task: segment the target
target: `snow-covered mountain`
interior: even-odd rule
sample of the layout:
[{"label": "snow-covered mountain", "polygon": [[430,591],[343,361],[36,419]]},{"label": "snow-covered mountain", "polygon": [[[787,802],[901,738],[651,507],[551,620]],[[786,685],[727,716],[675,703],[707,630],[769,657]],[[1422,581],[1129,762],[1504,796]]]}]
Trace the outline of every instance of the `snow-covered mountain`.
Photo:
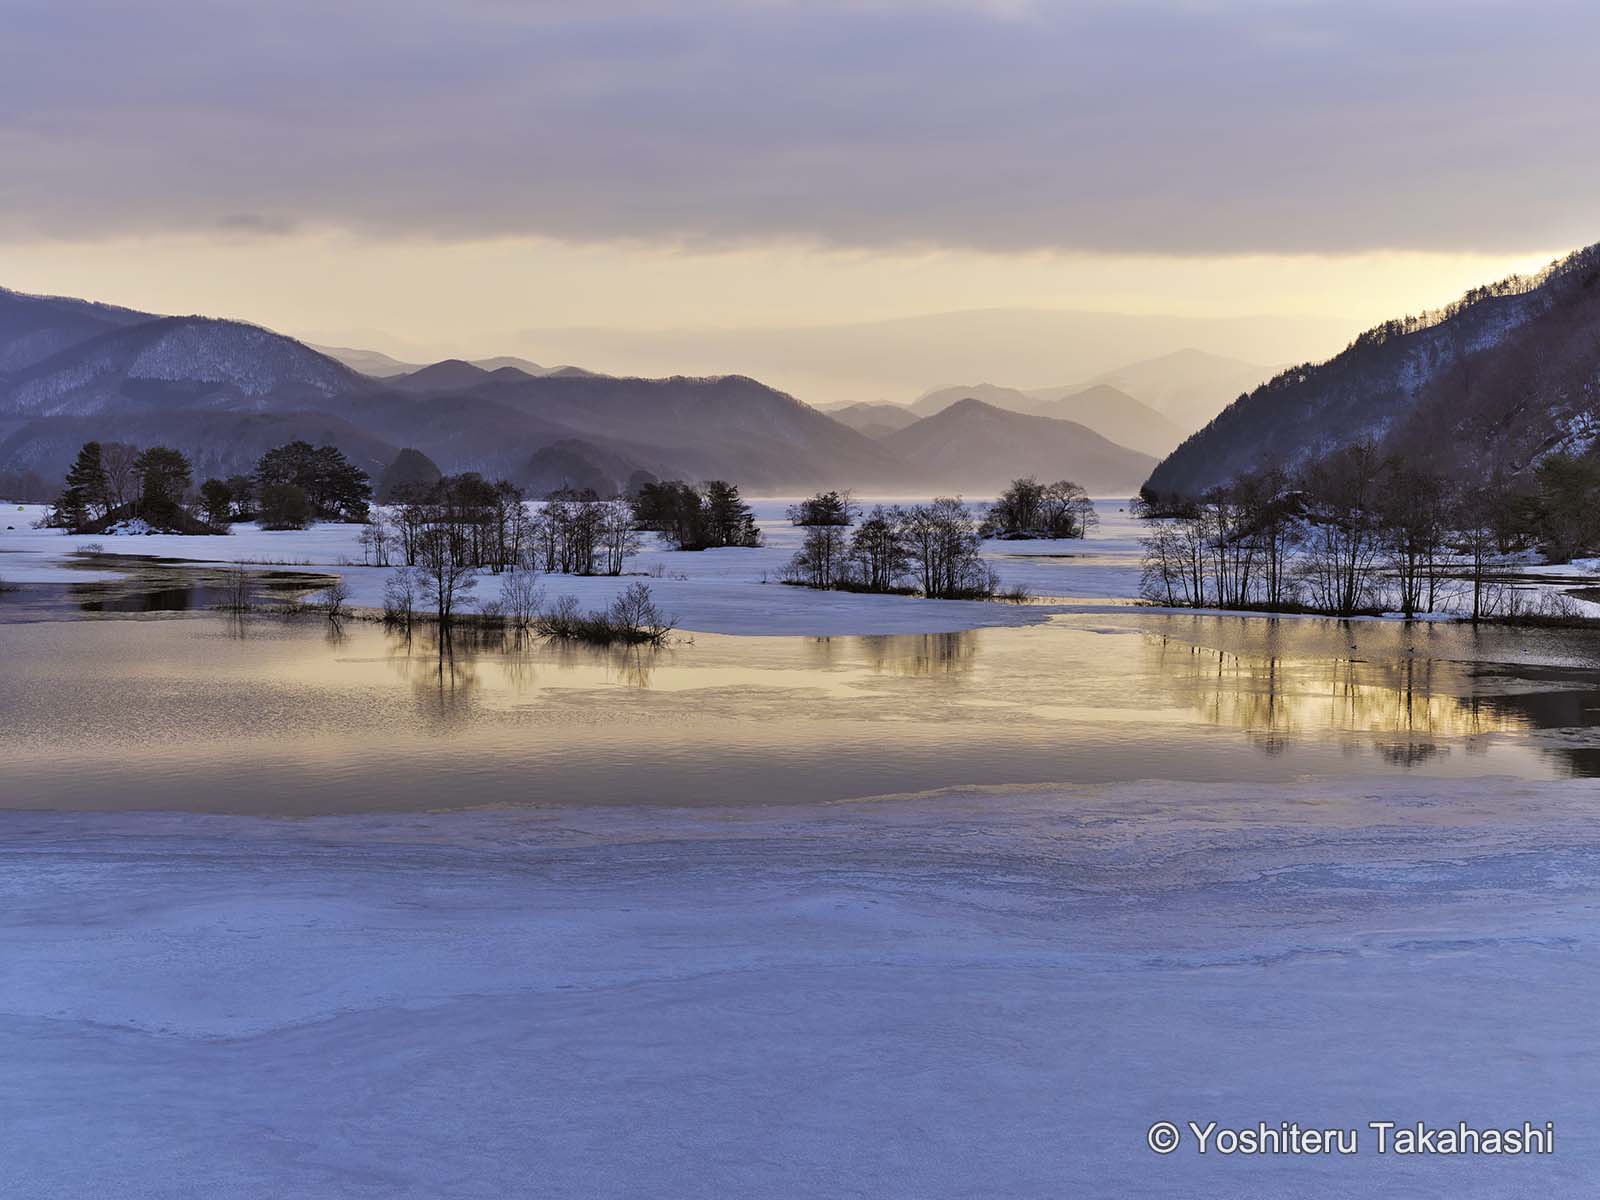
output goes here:
[{"label": "snow-covered mountain", "polygon": [[752,489],[777,490],[849,485],[910,486],[911,470],[876,442],[783,393],[743,376],[622,380],[565,367],[536,376],[516,364],[446,361],[386,380],[364,375],[297,341],[256,326],[201,317],[160,317],[76,301],[0,292],[0,360],[14,365],[0,376],[0,469],[27,469],[58,480],[83,440],[175,445],[212,475],[248,470],[265,447],[298,437],[336,444],[376,477],[403,446],[419,448],[444,469],[542,481],[557,470],[616,486],[637,470],[666,477],[733,479]]},{"label": "snow-covered mountain", "polygon": [[1535,277],[1515,277],[1476,289],[1442,312],[1387,322],[1359,336],[1344,352],[1326,363],[1294,367],[1243,396],[1164,460],[1148,480],[1156,492],[1193,495],[1254,468],[1270,465],[1293,467],[1368,438],[1387,450],[1465,478],[1494,472],[1519,473],[1552,451],[1588,449],[1600,434],[1600,245],[1571,254]]},{"label": "snow-covered mountain", "polygon": [[16,417],[115,415],[133,408],[212,408],[242,411],[267,411],[316,404],[371,388],[366,378],[302,344],[259,327],[231,321],[186,317],[149,319],[120,327],[67,347],[11,376],[0,397],[0,413]]}]

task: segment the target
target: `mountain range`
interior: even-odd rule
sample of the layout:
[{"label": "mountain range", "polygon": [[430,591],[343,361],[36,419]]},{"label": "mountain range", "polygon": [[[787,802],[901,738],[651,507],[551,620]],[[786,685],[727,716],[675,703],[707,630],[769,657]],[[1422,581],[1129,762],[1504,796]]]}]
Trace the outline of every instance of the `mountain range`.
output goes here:
[{"label": "mountain range", "polygon": [[[365,375],[381,379],[413,374],[432,364],[404,362],[384,353],[367,349],[306,343],[309,347]],[[527,359],[514,356],[498,356],[490,358],[465,360],[489,373],[509,366],[532,376],[567,375],[585,375],[593,373],[574,366],[546,367]]]},{"label": "mountain range", "polygon": [[[1280,315],[1201,317],[1022,308],[964,310],[831,324],[649,329],[558,325],[508,331],[497,344],[545,363],[556,357],[618,373],[657,374],[700,372],[709,364],[759,378],[791,393],[830,404],[897,402],[939,383],[985,380],[1028,387],[1069,383],[1077,391],[1103,381],[1168,414],[1187,430],[1196,429],[1233,399],[1275,372],[1248,364],[1283,364],[1329,355],[1348,342],[1354,327],[1346,318]],[[1219,360],[1246,364],[1244,372],[1191,371],[1186,346]],[[1191,394],[1198,417],[1180,416],[1182,404],[1166,407],[1168,391]],[[1149,378],[1115,378],[1129,363],[1148,363]]]},{"label": "mountain range", "polygon": [[[918,463],[945,487],[975,492],[992,488],[994,481],[1029,475],[1046,482],[1069,477],[1095,495],[1119,492],[1122,479],[1150,471],[1156,459],[1115,443],[1077,422],[1012,412],[973,398],[965,398],[880,439],[883,444],[906,461]],[[1061,465],[1070,461],[1073,469],[1064,473]]]},{"label": "mountain range", "polygon": [[1347,349],[1327,362],[1291,368],[1244,395],[1167,457],[1150,477],[1149,487],[1161,494],[1195,495],[1248,471],[1273,465],[1292,469],[1345,446],[1370,440],[1383,451],[1421,462],[1462,480],[1523,473],[1551,452],[1588,450],[1600,442],[1600,245],[1568,255],[1536,276],[1511,278],[1475,289],[1442,311],[1387,322],[1360,335]]},{"label": "mountain range", "polygon": [[911,412],[925,416],[932,416],[969,397],[1011,411],[1079,423],[1124,446],[1158,457],[1172,450],[1190,431],[1126,393],[1103,383],[1076,390],[1068,388],[1026,391],[989,384],[940,388],[924,394],[909,406]]},{"label": "mountain range", "polygon": [[512,360],[449,360],[375,378],[296,340],[256,326],[198,316],[164,317],[77,300],[0,292],[0,468],[60,479],[82,441],[91,440],[173,445],[191,455],[199,478],[248,471],[265,449],[295,438],[336,445],[376,478],[404,447],[420,450],[446,471],[475,470],[516,481],[537,492],[569,482],[610,490],[641,474],[684,479],[729,478],[753,492],[780,493],[826,486],[909,492],[962,489],[986,493],[1029,471],[1107,491],[1128,493],[1148,471],[1151,461],[1074,422],[1020,415],[980,404],[901,442],[871,437],[794,398],[743,375],[627,379]]},{"label": "mountain range", "polygon": [[[922,394],[909,404],[856,403],[827,407],[826,412],[866,435],[881,439],[918,419],[934,415],[963,399],[975,399],[1002,410],[1078,423],[1119,444],[1158,458],[1168,453],[1236,397],[1273,373],[1269,367],[1189,348],[1125,366],[1079,384],[1025,390],[986,382],[938,387]],[[1158,398],[1147,404],[1142,396]]]}]

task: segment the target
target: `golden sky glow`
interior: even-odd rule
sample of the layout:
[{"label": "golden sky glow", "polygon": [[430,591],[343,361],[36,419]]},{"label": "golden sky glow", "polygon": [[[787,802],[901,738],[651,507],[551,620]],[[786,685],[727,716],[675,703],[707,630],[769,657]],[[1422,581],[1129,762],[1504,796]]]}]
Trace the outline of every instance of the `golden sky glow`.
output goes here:
[{"label": "golden sky glow", "polygon": [[[1351,334],[1386,317],[1444,303],[1476,283],[1544,265],[1558,248],[1520,254],[1377,252],[1342,255],[1147,256],[1035,251],[1011,253],[951,249],[907,252],[826,249],[782,242],[703,251],[637,241],[572,243],[542,237],[459,241],[371,238],[339,233],[127,236],[94,241],[41,240],[0,246],[5,285],[24,290],[79,295],[163,313],[200,313],[248,320],[318,342],[361,346],[412,359],[509,353],[627,373],[761,371],[762,363],[700,361],[693,338],[654,337],[643,345],[628,333],[650,330],[757,329],[851,324],[941,312],[993,308],[1063,309],[1204,317],[1270,315],[1326,318],[1314,330],[1261,341],[1261,353],[1276,363],[1336,351]],[[805,396],[805,382],[774,363],[775,382]],[[1006,363],[996,362],[994,381],[1041,387],[1052,379],[1006,378]],[[609,336],[563,339],[562,327],[597,327]],[[932,387],[947,380],[915,377],[915,364],[906,364],[907,386]]]}]

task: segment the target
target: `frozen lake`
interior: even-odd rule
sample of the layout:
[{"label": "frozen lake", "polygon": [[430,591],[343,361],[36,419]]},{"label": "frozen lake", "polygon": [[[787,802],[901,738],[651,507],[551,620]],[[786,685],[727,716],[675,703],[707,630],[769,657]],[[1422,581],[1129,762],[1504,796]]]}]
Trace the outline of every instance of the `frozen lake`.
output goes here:
[{"label": "frozen lake", "polygon": [[[459,635],[450,653],[368,623],[207,614],[203,573],[181,566],[97,571],[19,533],[0,572],[32,581],[0,602],[0,915],[0,1194],[33,1197],[1002,1197],[1568,1196],[1600,1185],[1593,994],[1599,981],[1600,638],[1461,626],[1165,614],[1126,607],[1127,545],[1034,547],[1015,564],[1055,606],[814,606],[815,597],[750,578],[750,560],[693,556],[676,593],[697,616],[692,638],[660,652],[605,652]],[[1362,1126],[1371,1121],[1557,1126],[1556,1153],[1525,1158],[1235,1157],[1151,1153],[1145,1131],[1156,1121]],[[275,556],[283,589],[342,552],[328,530],[323,550]]]}]

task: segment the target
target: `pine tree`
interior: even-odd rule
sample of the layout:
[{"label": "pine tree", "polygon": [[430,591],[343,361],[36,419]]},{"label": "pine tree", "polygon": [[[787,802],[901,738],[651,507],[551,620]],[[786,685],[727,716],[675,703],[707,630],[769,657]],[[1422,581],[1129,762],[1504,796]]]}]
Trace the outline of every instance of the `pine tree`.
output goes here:
[{"label": "pine tree", "polygon": [[720,480],[711,480],[705,484],[705,506],[708,543],[714,546],[737,547],[755,547],[761,545],[761,535],[752,510],[742,500],[736,485]]},{"label": "pine tree", "polygon": [[80,529],[99,517],[106,515],[109,508],[109,484],[102,457],[102,448],[99,442],[91,441],[82,446],[75,461],[66,476],[66,487],[56,506],[56,520],[71,529]]},{"label": "pine tree", "polygon": [[141,483],[140,513],[151,524],[164,524],[173,520],[177,510],[192,482],[192,469],[187,458],[177,449],[159,446],[143,451],[135,462],[134,470]]}]

